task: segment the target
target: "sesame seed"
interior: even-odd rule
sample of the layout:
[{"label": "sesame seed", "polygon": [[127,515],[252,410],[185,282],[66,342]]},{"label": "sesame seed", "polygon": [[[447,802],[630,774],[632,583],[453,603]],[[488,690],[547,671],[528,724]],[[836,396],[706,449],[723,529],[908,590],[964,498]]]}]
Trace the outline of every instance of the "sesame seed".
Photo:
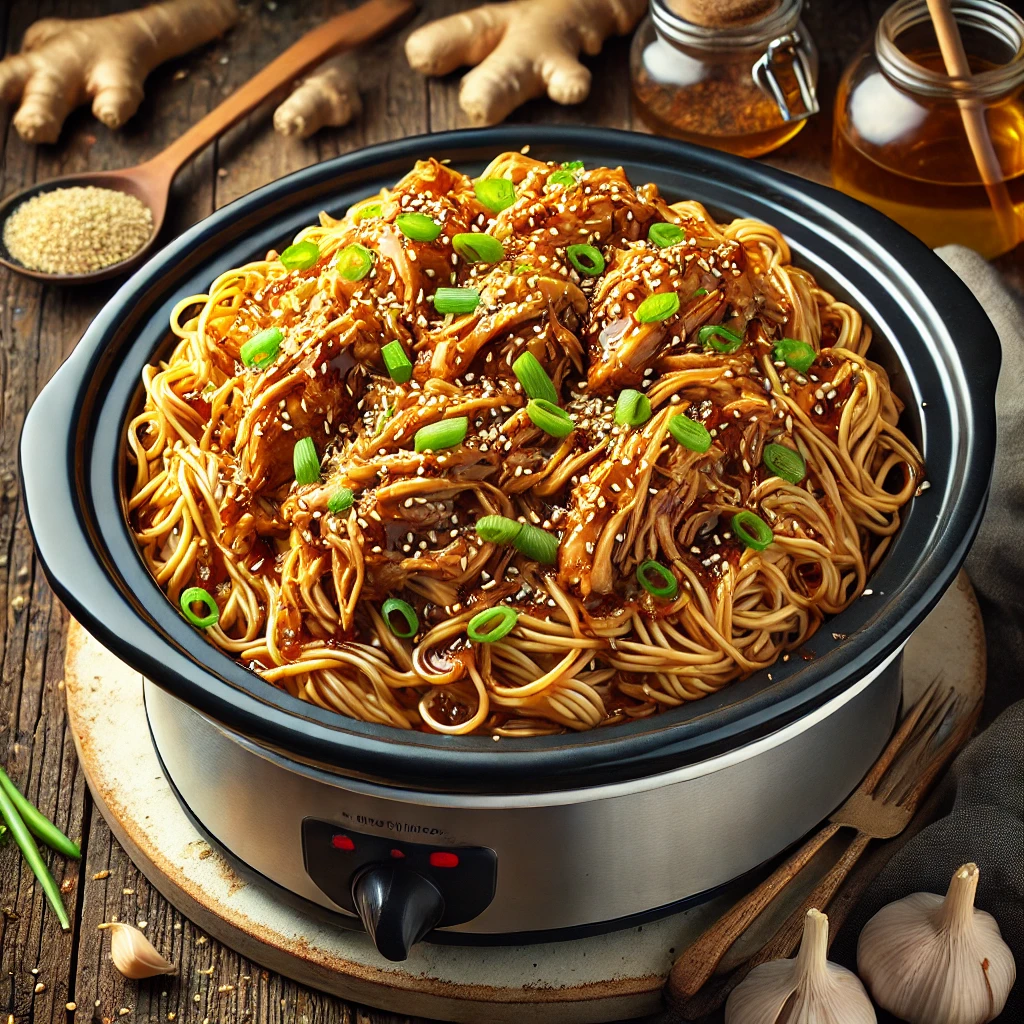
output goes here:
[{"label": "sesame seed", "polygon": [[84,274],[122,262],[140,250],[152,237],[153,223],[151,210],[136,197],[117,190],[88,186],[55,189],[43,192],[20,204],[4,222],[3,241],[12,256],[25,267],[51,274]]}]

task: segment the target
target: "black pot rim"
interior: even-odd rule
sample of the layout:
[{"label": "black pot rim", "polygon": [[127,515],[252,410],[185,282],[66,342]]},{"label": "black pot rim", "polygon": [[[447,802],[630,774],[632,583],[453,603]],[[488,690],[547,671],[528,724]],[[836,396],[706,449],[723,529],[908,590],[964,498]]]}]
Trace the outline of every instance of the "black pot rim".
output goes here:
[{"label": "black pot rim", "polygon": [[[21,438],[20,461],[29,522],[46,574],[59,597],[92,634],[133,668],[222,725],[295,757],[354,776],[420,788],[499,792],[576,787],[649,775],[741,746],[812,712],[893,656],[952,581],[977,531],[987,494],[995,443],[994,394],[1000,359],[999,339],[979,303],[954,273],[920,242],[875,210],[839,193],[761,164],[671,140],[609,129],[522,125],[421,136],[377,145],[295,172],[224,207],[168,244],[118,290],[32,406]],[[526,146],[540,159],[576,159],[625,165],[634,181],[685,182],[686,194],[717,210],[760,217],[780,227],[794,245],[794,258],[852,300],[880,328],[894,355],[894,386],[901,386],[923,442],[931,490],[914,500],[890,549],[868,586],[874,591],[825,624],[806,646],[810,661],[798,656],[696,702],[648,719],[586,733],[495,742],[488,737],[442,737],[355,721],[297,700],[274,688],[199,637],[159,591],[134,550],[120,503],[118,471],[126,410],[138,387],[138,367],[152,356],[167,308],[195,275],[215,276],[209,269],[286,238],[323,205],[336,211],[376,186],[396,180],[417,158],[432,155],[479,167],[497,153]]]}]

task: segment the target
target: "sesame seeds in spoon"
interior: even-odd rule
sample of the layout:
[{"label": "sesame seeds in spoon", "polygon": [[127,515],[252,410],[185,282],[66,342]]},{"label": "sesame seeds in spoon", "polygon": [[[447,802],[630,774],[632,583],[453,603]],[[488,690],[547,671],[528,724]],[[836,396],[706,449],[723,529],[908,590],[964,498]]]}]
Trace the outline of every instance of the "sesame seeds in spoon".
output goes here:
[{"label": "sesame seeds in spoon", "polygon": [[3,224],[3,243],[8,253],[24,267],[52,275],[79,275],[99,271],[125,261],[138,252],[153,236],[153,218],[151,209],[135,196],[128,193],[93,185],[59,188],[39,193],[17,206]]}]

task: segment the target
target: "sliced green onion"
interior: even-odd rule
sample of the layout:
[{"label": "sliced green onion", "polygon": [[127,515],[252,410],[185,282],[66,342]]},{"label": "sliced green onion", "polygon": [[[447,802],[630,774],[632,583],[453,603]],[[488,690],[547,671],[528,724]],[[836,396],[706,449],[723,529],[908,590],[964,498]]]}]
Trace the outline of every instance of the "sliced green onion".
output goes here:
[{"label": "sliced green onion", "polygon": [[414,439],[415,452],[433,451],[450,448],[462,442],[468,433],[468,416],[459,416],[439,421],[420,428],[416,433]]},{"label": "sliced green onion", "polygon": [[530,399],[540,399],[557,404],[558,398],[557,392],[551,379],[539,361],[530,352],[525,352],[512,363],[512,370]]},{"label": "sliced green onion", "polygon": [[816,353],[812,346],[800,340],[789,338],[783,338],[776,342],[773,348],[773,359],[784,361],[787,365],[801,373],[806,373],[816,358]]},{"label": "sliced green onion", "polygon": [[400,384],[408,382],[412,378],[413,366],[400,341],[394,340],[381,348],[381,355],[387,371],[392,380]]},{"label": "sliced green onion", "polygon": [[650,419],[652,412],[651,404],[648,398],[640,392],[634,389],[625,389],[619,395],[615,407],[614,420],[617,424],[625,426],[638,426]]},{"label": "sliced green onion", "polygon": [[678,311],[680,304],[678,295],[674,292],[654,294],[645,299],[636,310],[636,319],[642,323],[651,323],[665,320]]},{"label": "sliced green onion", "polygon": [[770,526],[756,514],[747,510],[741,510],[732,517],[732,524],[733,530],[739,539],[748,547],[757,551],[764,551],[772,542],[775,537]]},{"label": "sliced green onion", "polygon": [[320,462],[313,439],[305,436],[295,443],[293,450],[293,465],[296,484],[301,485],[312,484],[320,479]]},{"label": "sliced green onion", "polygon": [[575,161],[563,162],[561,166],[563,169],[571,171],[582,170],[584,169],[584,162],[581,160],[573,160]]},{"label": "sliced green onion", "polygon": [[510,206],[515,202],[515,191],[513,183],[509,179],[499,178],[483,178],[474,182],[474,189],[477,199],[486,207],[494,213],[499,213]]},{"label": "sliced green onion", "polygon": [[689,449],[701,453],[706,452],[710,447],[712,439],[706,427],[702,424],[683,414],[677,414],[670,417],[667,426],[670,433],[680,444]]},{"label": "sliced green onion", "polygon": [[721,324],[709,324],[701,327],[698,331],[698,339],[701,344],[727,354],[735,352],[743,343],[744,339],[741,335]]},{"label": "sliced green onion", "polygon": [[460,288],[442,287],[437,289],[433,299],[434,308],[441,314],[467,314],[473,312],[480,302],[480,295],[478,290],[471,288]]},{"label": "sliced green onion", "polygon": [[576,179],[574,174],[570,170],[563,169],[556,171],[549,175],[547,182],[548,185],[560,185],[566,187],[570,187],[576,184]]},{"label": "sliced green onion", "polygon": [[272,327],[260,332],[240,346],[240,357],[244,365],[250,368],[254,367],[261,370],[269,366],[275,359],[284,338],[284,333],[280,328]]},{"label": "sliced green onion", "polygon": [[527,414],[535,426],[552,436],[561,438],[567,436],[576,428],[572,417],[561,409],[554,403],[545,399],[531,399],[526,406]]},{"label": "sliced green onion", "polygon": [[336,490],[329,499],[327,507],[329,513],[335,515],[339,514],[351,508],[354,502],[354,493],[348,488],[343,487]]},{"label": "sliced green onion", "polygon": [[79,846],[72,841],[41,813],[17,788],[4,770],[0,767],[0,787],[4,790],[25,824],[34,835],[52,848],[65,855],[74,859],[80,859],[81,853]]},{"label": "sliced green onion", "polygon": [[320,257],[320,250],[316,243],[309,241],[301,241],[287,247],[280,255],[280,261],[287,270],[303,270],[313,266]]},{"label": "sliced green onion", "polygon": [[530,264],[522,264],[515,267],[515,268],[512,272],[513,276],[519,276],[526,273],[530,273],[535,271],[535,268]]},{"label": "sliced green onion", "polygon": [[[415,609],[406,601],[395,598],[388,598],[383,603],[381,607],[382,616],[389,629],[395,636],[405,639],[413,637],[417,633],[419,626],[419,620]],[[404,620],[406,630],[396,628],[392,615],[399,614]]]},{"label": "sliced green onion", "polygon": [[696,290],[693,294],[693,298],[705,296],[709,294],[707,289],[702,287]]},{"label": "sliced green onion", "polygon": [[664,222],[651,225],[648,236],[651,242],[660,247],[665,247],[675,245],[683,241],[686,236],[684,231],[675,224]]},{"label": "sliced green onion", "polygon": [[373,263],[373,252],[358,243],[353,243],[342,250],[338,256],[336,265],[340,275],[348,281],[357,281],[363,279],[371,270]]},{"label": "sliced green onion", "polygon": [[6,823],[25,860],[30,866],[58,919],[62,929],[66,931],[70,928],[70,921],[59,889],[27,827],[5,788],[0,787],[0,816]]},{"label": "sliced green onion", "polygon": [[[181,594],[179,602],[181,610],[190,623],[199,628],[207,628],[217,623],[219,619],[219,609],[213,597],[204,589],[200,587],[192,587],[187,589]],[[206,607],[208,614],[204,616],[197,615],[192,608],[193,603],[201,603]]]},{"label": "sliced green onion", "polygon": [[606,264],[605,260],[601,253],[596,247],[586,244],[575,244],[566,247],[566,254],[575,269],[586,276],[597,276],[604,271]]},{"label": "sliced green onion", "polygon": [[540,528],[527,523],[522,524],[522,528],[513,541],[513,545],[523,554],[532,559],[545,564],[556,564],[559,542],[557,537]]},{"label": "sliced green onion", "polygon": [[806,464],[802,456],[796,451],[786,446],[775,443],[767,444],[764,450],[762,460],[765,466],[775,475],[793,484],[799,484],[806,475]]},{"label": "sliced green onion", "polygon": [[388,404],[384,409],[375,427],[375,435],[380,433],[384,428],[387,422],[394,416],[395,407]]},{"label": "sliced green onion", "polygon": [[504,259],[505,253],[502,243],[489,234],[479,232],[457,233],[452,239],[453,249],[469,263],[494,263]]},{"label": "sliced green onion", "polygon": [[478,613],[471,618],[467,627],[467,634],[470,640],[479,643],[491,643],[502,639],[515,627],[519,615],[510,607],[502,605],[489,608]]},{"label": "sliced green onion", "polygon": [[354,215],[356,220],[370,219],[382,216],[382,205],[379,201],[375,203],[369,203],[359,208]]},{"label": "sliced green onion", "polygon": [[407,237],[415,241],[424,242],[432,242],[437,239],[441,232],[441,225],[425,214],[417,213],[405,213],[397,216],[395,222],[401,232]]},{"label": "sliced green onion", "polygon": [[674,574],[665,566],[654,560],[647,560],[639,565],[636,571],[637,580],[647,591],[656,597],[666,599],[672,599],[678,594],[678,581]]},{"label": "sliced green onion", "polygon": [[488,515],[476,521],[475,528],[477,533],[481,540],[491,543],[513,543],[523,527],[522,523],[507,517],[496,515]]}]

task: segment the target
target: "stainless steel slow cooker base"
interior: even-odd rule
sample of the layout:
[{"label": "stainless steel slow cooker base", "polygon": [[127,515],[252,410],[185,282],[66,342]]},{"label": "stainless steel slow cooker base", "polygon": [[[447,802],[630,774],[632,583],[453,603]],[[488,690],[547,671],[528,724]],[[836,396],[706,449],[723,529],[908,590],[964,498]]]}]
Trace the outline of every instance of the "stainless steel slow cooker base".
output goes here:
[{"label": "stainless steel slow cooker base", "polygon": [[[151,884],[195,926],[261,966],[346,999],[402,1014],[477,1024],[484,1019],[492,1024],[591,1024],[649,1015],[661,1006],[660,989],[674,957],[753,883],[741,880],[728,886],[722,896],[644,925],[572,940],[525,945],[518,938],[506,945],[492,945],[478,933],[452,932],[456,945],[420,942],[403,965],[387,962],[348,917],[288,894],[253,873],[247,878],[210,848],[170,787],[155,752],[143,702],[143,678],[71,622],[65,670],[69,728],[94,800],[117,840]],[[985,672],[984,639],[978,607],[963,574],[907,644],[903,658],[904,704],[913,703],[938,676],[972,704],[981,698]],[[231,820],[233,801],[261,803],[259,834],[272,838],[264,822],[276,819],[272,794],[261,794],[242,776],[227,785],[206,775],[228,799],[207,821]],[[643,874],[644,834],[624,839],[633,845],[639,866],[621,881],[624,885]],[[213,771],[195,751],[198,773]]]},{"label": "stainless steel slow cooker base", "polygon": [[351,779],[290,759],[227,730],[147,680],[144,696],[152,735],[168,776],[186,805],[211,836],[244,865],[299,896],[343,915],[354,916],[349,892],[362,863],[395,857],[466,901],[478,913],[443,930],[467,937],[551,932],[566,933],[651,912],[715,888],[769,859],[816,825],[851,792],[884,747],[896,719],[901,695],[901,656],[896,653],[879,668],[816,711],[755,742],[694,765],[625,783],[538,794],[465,795],[422,792]]}]

